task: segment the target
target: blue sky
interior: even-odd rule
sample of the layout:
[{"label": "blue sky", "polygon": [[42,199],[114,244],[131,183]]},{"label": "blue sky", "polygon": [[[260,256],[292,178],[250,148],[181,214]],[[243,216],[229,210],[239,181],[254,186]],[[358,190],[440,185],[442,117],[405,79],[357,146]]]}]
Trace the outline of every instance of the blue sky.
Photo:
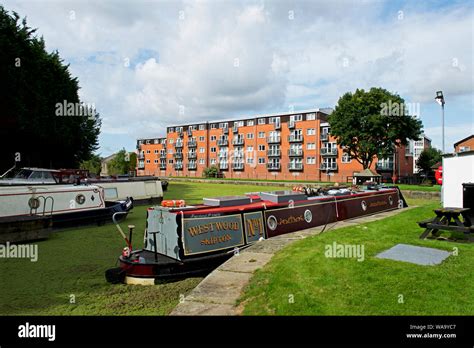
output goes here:
[{"label": "blue sky", "polygon": [[28,18],[28,23],[44,36],[48,50],[58,50],[80,83],[82,101],[95,104],[103,119],[99,153],[106,156],[122,148],[134,150],[137,138],[162,136],[167,125],[250,115],[320,107],[334,107],[340,95],[358,88],[382,87],[400,94],[407,102],[419,105],[426,133],[437,147],[441,146],[441,124],[440,107],[434,100],[436,90],[443,90],[446,100],[446,146],[449,151],[454,142],[474,133],[473,76],[473,1],[467,1],[302,1],[95,1],[33,1],[5,0],[4,7]]}]

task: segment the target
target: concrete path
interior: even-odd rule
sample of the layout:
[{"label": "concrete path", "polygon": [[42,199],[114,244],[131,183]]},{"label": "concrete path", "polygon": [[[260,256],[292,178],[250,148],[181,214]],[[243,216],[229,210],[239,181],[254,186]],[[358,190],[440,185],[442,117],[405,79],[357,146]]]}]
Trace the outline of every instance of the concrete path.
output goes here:
[{"label": "concrete path", "polygon": [[[244,288],[249,282],[254,272],[269,262],[275,253],[290,244],[298,240],[321,233],[323,226],[295,232],[260,241],[231,258],[212,272],[194,289],[184,299],[171,313],[171,315],[240,315],[242,308],[236,307],[236,303]],[[383,219],[387,217],[396,215],[413,207],[391,211],[330,224],[326,228],[326,232],[346,227]]]}]

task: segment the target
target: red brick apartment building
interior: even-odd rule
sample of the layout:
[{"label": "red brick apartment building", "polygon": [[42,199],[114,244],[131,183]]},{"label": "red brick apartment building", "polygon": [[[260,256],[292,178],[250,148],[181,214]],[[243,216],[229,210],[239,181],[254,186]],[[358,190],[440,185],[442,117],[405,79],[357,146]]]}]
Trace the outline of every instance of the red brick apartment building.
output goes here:
[{"label": "red brick apartment building", "polygon": [[[355,160],[351,160],[336,143],[335,139],[330,134],[330,128],[327,118],[332,109],[314,109],[303,111],[246,117],[233,120],[217,121],[167,127],[167,137],[148,139],[138,139],[137,144],[138,156],[137,175],[202,177],[204,169],[213,165],[217,166],[226,178],[289,180],[304,180],[345,182],[357,172],[362,170],[362,166]],[[404,148],[396,150],[397,157],[376,162],[372,167],[389,178],[395,173],[399,176],[413,175],[413,155]],[[394,158],[398,168],[394,172]]]},{"label": "red brick apartment building", "polygon": [[474,135],[471,135],[455,143],[454,144],[455,153],[470,151],[474,150]]}]

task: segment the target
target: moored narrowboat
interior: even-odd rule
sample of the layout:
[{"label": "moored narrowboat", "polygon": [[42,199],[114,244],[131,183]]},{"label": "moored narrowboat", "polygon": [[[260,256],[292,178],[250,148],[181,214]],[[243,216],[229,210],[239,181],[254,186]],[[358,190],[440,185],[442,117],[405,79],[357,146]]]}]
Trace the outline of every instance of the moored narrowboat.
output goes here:
[{"label": "moored narrowboat", "polygon": [[401,208],[407,205],[398,187],[379,187],[362,190],[354,188],[335,188],[327,190],[304,188],[296,188],[292,191],[280,191],[251,193],[241,196],[231,196],[211,198],[204,198],[203,204],[187,206],[178,201],[180,206],[172,207],[157,206],[148,208],[143,250],[133,250],[130,241],[132,233],[126,238],[127,246],[119,259],[120,267],[106,271],[106,277],[109,282],[149,283],[161,278],[179,277],[207,271],[214,268],[231,256],[238,250],[249,246],[263,239],[339,221]]}]

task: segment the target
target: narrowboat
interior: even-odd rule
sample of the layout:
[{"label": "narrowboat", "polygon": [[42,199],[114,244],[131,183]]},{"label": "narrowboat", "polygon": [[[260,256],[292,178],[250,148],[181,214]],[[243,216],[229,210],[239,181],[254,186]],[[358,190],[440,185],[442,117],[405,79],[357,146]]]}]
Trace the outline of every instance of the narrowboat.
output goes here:
[{"label": "narrowboat", "polygon": [[143,249],[133,250],[131,243],[133,228],[132,225],[128,239],[119,227],[127,245],[119,259],[120,267],[108,270],[105,277],[109,282],[142,283],[152,283],[157,280],[192,275],[213,269],[235,253],[239,249],[245,248],[261,240],[296,231],[324,225],[335,222],[402,208],[407,205],[398,187],[383,187],[373,186],[365,189],[338,187],[328,189],[301,187],[296,187],[291,191],[258,192],[235,196],[204,198],[202,204],[188,206],[182,201],[163,202],[162,206],[148,207]]}]

